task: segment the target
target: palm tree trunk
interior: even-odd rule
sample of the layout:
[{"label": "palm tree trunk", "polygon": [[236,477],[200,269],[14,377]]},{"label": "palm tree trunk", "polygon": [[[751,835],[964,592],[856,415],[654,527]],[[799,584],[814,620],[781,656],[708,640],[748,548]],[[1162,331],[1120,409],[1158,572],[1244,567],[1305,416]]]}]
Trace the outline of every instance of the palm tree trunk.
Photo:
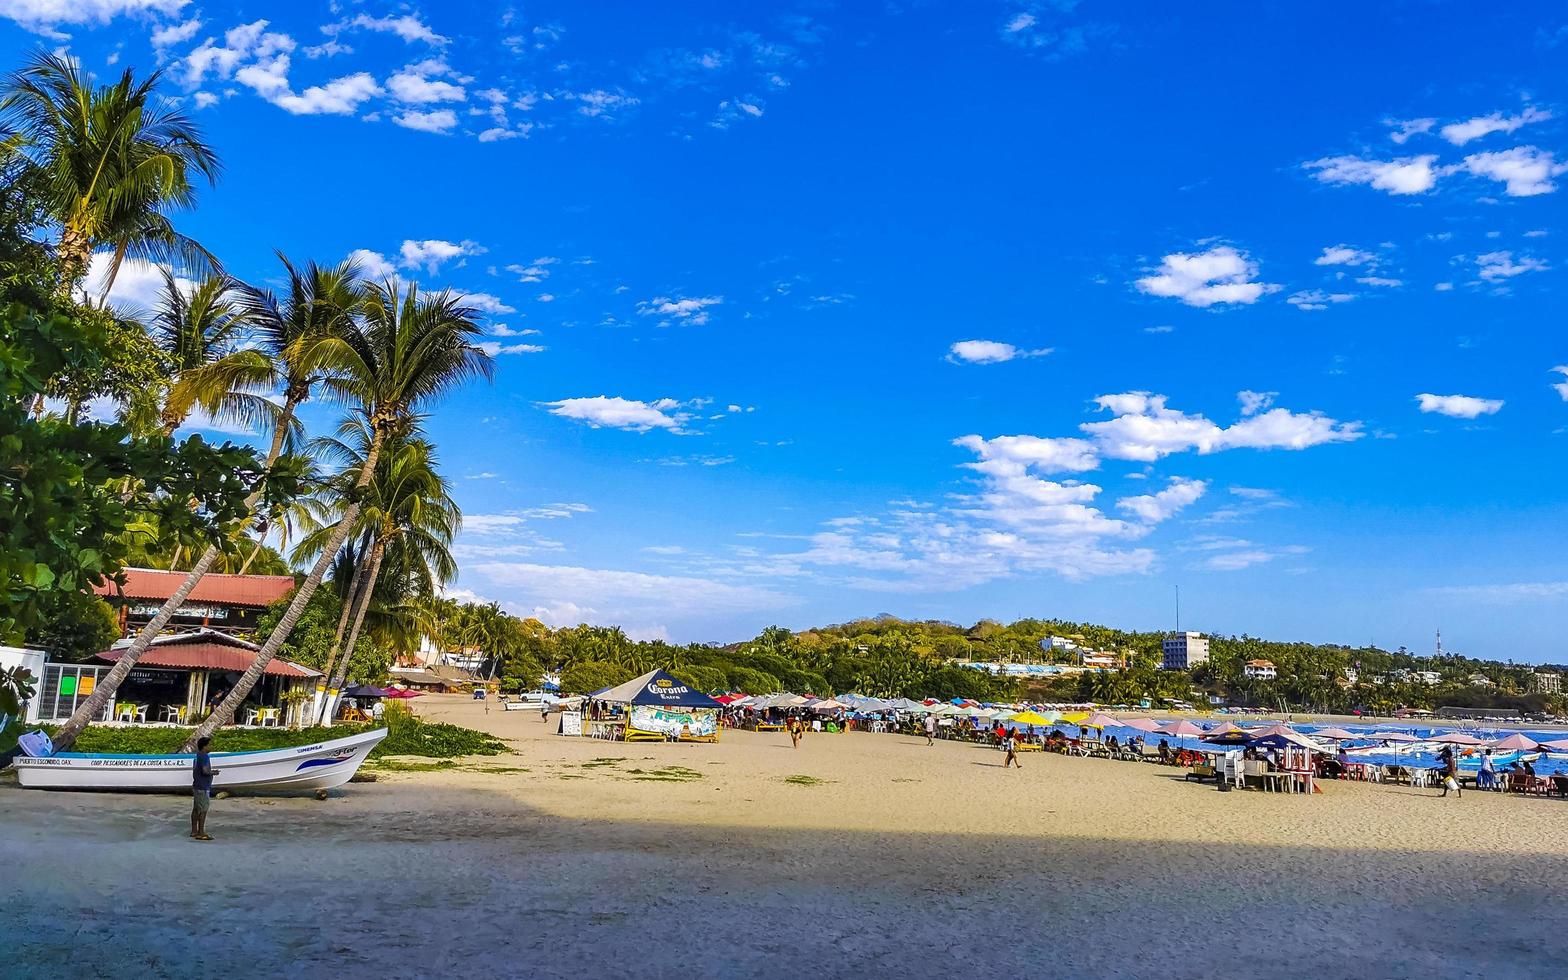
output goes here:
[{"label": "palm tree trunk", "polygon": [[99,306],[106,306],[108,296],[116,279],[126,255],[129,240],[125,239],[117,244],[99,300]]},{"label": "palm tree trunk", "polygon": [[88,270],[91,252],[91,241],[68,222],[63,229],[56,251],[59,269],[60,279],[57,291],[59,296],[66,299],[70,298],[72,289]]},{"label": "palm tree trunk", "polygon": [[325,666],[326,695],[322,701],[317,724],[324,724],[327,717],[332,682],[341,650],[352,650],[352,643],[344,648],[343,639],[360,600],[361,592],[368,592],[368,587],[374,583],[374,573],[367,576],[366,570],[373,563],[375,546],[373,546],[372,553],[364,562],[356,563],[347,589],[342,597],[340,615],[333,641]]},{"label": "palm tree trunk", "polygon": [[[157,637],[215,561],[219,553],[216,545],[208,545],[180,586],[139,634],[108,674],[99,680],[92,695],[83,702],[55,735],[53,741],[58,752],[68,749],[83,729],[98,716],[151,643]],[[286,431],[298,404],[297,400],[285,404],[266,461],[266,469],[270,470],[280,456]],[[260,501],[265,490],[259,485],[245,500],[246,510],[252,510]]]},{"label": "palm tree trunk", "polygon": [[258,540],[251,552],[244,561],[236,574],[246,574],[247,571],[257,557],[262,546],[262,541]]},{"label": "palm tree trunk", "polygon": [[[352,624],[349,629],[346,640],[336,647],[328,661],[328,672],[329,694],[332,675],[340,652],[345,670],[360,633],[371,600],[385,552],[383,536],[377,538],[368,561],[368,566],[355,578],[364,578],[355,597]],[[327,707],[325,699],[323,705],[323,719]]]},{"label": "palm tree trunk", "polygon": [[[221,703],[193,732],[182,751],[194,751],[195,743],[231,721],[236,710],[263,675],[266,667],[276,656],[304,611],[310,599],[319,587],[329,566],[346,539],[362,507],[357,498],[343,514],[336,532],[321,553],[309,575],[297,590],[283,617],[270,635],[255,659]],[[383,442],[384,432],[378,427],[367,452],[354,488],[362,491],[372,478]]]}]

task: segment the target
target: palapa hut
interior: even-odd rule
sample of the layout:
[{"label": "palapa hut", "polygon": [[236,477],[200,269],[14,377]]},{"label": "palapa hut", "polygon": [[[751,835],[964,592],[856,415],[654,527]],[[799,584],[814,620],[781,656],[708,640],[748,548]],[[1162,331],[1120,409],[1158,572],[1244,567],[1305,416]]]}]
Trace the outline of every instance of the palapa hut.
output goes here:
[{"label": "palapa hut", "polygon": [[593,700],[628,706],[623,737],[628,741],[677,739],[683,741],[718,741],[720,729],[718,719],[722,704],[710,696],[692,689],[663,670],[656,669],[630,681],[595,692],[589,697]]}]

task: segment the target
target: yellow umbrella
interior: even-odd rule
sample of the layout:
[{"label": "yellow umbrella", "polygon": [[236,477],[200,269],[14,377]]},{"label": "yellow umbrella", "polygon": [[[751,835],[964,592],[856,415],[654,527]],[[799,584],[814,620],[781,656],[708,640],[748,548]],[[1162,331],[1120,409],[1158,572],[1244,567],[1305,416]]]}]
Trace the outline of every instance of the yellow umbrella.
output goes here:
[{"label": "yellow umbrella", "polygon": [[1051,719],[1031,710],[1027,710],[1014,715],[1007,719],[1008,723],[1016,725],[1049,725],[1053,723]]},{"label": "yellow umbrella", "polygon": [[1090,717],[1090,712],[1073,712],[1069,713],[1065,713],[1060,716],[1060,720],[1075,724],[1081,722]]}]

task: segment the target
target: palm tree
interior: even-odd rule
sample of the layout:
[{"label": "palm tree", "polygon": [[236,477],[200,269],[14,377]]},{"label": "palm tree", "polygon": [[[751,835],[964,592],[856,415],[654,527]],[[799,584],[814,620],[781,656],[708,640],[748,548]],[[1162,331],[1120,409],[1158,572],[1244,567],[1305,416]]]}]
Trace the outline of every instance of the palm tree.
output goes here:
[{"label": "palm tree", "polygon": [[[281,302],[267,292],[248,286],[238,286],[240,306],[249,327],[250,338],[275,373],[271,382],[282,389],[284,403],[273,418],[272,439],[263,469],[270,470],[277,462],[294,431],[297,409],[310,397],[321,380],[319,370],[307,359],[307,351],[322,336],[347,329],[350,308],[358,301],[359,268],[349,261],[328,269],[310,263],[303,272],[280,255],[288,275],[288,288]],[[217,544],[209,544],[181,584],[134,640],[132,644],[53,738],[59,748],[69,747],[83,728],[99,715],[155,637],[159,635],[221,553]],[[262,499],[265,487],[259,484],[247,499],[246,508],[254,509]]]},{"label": "palm tree", "polygon": [[[382,582],[381,567],[390,556],[391,580],[421,595],[429,595],[457,573],[450,547],[460,521],[460,512],[451,497],[449,484],[439,474],[433,445],[424,438],[399,432],[386,441],[375,474],[360,500],[357,534],[368,543],[349,578],[336,635],[324,669],[330,685],[341,652],[346,657],[355,647],[366,616]],[[343,513],[355,497],[345,490],[357,483],[374,435],[362,415],[350,415],[339,429],[348,439],[320,439],[315,442],[316,453],[336,459],[344,466],[329,494],[328,508]],[[341,519],[323,524],[302,539],[297,555],[316,553],[337,532]],[[323,716],[328,702],[322,699]]]},{"label": "palm tree", "polygon": [[204,141],[198,127],[177,106],[156,96],[161,71],[139,82],[128,68],[116,83],[94,87],[76,58],[41,52],[0,86],[0,113],[8,129],[21,137],[21,151],[46,175],[47,205],[61,227],[58,251],[61,270],[60,292],[64,296],[85,273],[94,248],[113,246],[117,262],[128,254],[161,260],[177,257],[203,264],[211,257],[172,230],[166,212],[194,203],[196,176],[215,181],[219,168],[217,157]]},{"label": "palm tree", "polygon": [[219,706],[194,731],[188,745],[228,722],[286,641],[340,547],[352,531],[386,440],[407,426],[421,407],[474,376],[490,377],[494,366],[490,356],[471,342],[481,333],[477,313],[448,291],[422,298],[414,285],[403,292],[395,281],[367,288],[346,328],[315,340],[303,355],[303,363],[323,373],[323,386],[339,396],[358,403],[371,426],[372,437],[352,490],[354,495],[332,537],[257,656]]},{"label": "palm tree", "polygon": [[265,352],[242,345],[250,323],[247,312],[233,301],[236,284],[226,276],[210,276],[186,293],[171,272],[160,270],[165,284],[146,329],[169,360],[173,374],[158,415],[163,434],[171,437],[199,406],[213,421],[257,425],[275,421],[277,406],[257,392],[272,388],[277,378],[276,368]]}]

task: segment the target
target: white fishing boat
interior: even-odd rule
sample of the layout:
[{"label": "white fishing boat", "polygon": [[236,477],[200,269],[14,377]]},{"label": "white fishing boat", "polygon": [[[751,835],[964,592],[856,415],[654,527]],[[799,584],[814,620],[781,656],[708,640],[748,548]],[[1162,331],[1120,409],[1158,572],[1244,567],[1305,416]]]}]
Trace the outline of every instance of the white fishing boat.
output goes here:
[{"label": "white fishing boat", "polygon": [[[211,753],[211,766],[219,771],[213,782],[214,791],[247,792],[314,791],[323,796],[325,790],[347,783],[388,732],[382,728],[339,739],[301,746],[259,751]],[[124,755],[61,752],[37,757],[22,756],[14,760],[20,785],[25,788],[169,792],[190,791],[194,755]]]}]

